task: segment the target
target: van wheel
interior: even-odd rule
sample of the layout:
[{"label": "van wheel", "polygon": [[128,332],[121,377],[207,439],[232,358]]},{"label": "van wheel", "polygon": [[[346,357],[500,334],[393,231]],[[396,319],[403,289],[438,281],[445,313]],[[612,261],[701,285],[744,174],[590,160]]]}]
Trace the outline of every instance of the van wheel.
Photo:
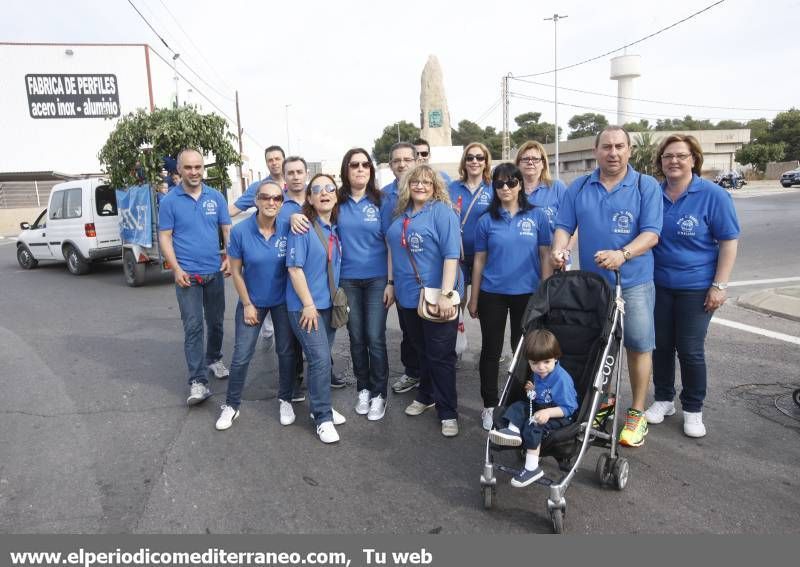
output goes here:
[{"label": "van wheel", "polygon": [[67,246],[64,251],[64,254],[69,272],[75,275],[82,275],[87,274],[90,270],[90,264],[85,260],[81,256],[74,246]]},{"label": "van wheel", "polygon": [[123,253],[123,266],[126,284],[131,287],[139,287],[145,283],[146,264],[141,263],[137,263],[133,253],[131,250],[126,249]]},{"label": "van wheel", "polygon": [[29,249],[24,245],[20,245],[17,249],[17,259],[20,266],[24,269],[29,270],[34,268],[38,266],[38,260],[35,259]]}]

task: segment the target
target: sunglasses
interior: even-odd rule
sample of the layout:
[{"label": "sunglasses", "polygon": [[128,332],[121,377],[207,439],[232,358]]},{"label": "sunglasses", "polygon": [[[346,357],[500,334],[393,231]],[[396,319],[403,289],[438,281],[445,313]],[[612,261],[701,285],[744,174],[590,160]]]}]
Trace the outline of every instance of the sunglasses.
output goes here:
[{"label": "sunglasses", "polygon": [[507,180],[495,180],[492,185],[495,190],[499,190],[505,187],[512,189],[516,188],[519,184],[519,180],[515,178],[512,178]]},{"label": "sunglasses", "polygon": [[417,152],[418,156],[421,157],[425,158],[428,157],[430,152],[428,151],[421,151]]},{"label": "sunglasses", "polygon": [[263,193],[257,195],[257,200],[262,201],[269,201],[277,203],[281,203],[284,199],[283,195],[268,195]]},{"label": "sunglasses", "polygon": [[368,161],[351,161],[353,162],[349,162],[349,167],[350,169],[355,170],[359,168],[360,167],[364,169],[369,169],[370,167],[370,162]]},{"label": "sunglasses", "polygon": [[334,193],[337,189],[336,185],[332,184],[328,184],[324,185],[312,185],[311,190],[312,194],[317,195],[323,192],[323,191],[329,193]]},{"label": "sunglasses", "polygon": [[476,161],[480,162],[484,162],[486,158],[483,154],[467,154],[465,159],[467,162]]}]

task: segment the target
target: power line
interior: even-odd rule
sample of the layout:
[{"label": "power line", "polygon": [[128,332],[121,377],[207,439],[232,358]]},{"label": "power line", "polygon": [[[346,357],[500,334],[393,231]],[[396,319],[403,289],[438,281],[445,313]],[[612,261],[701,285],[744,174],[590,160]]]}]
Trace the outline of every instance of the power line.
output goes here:
[{"label": "power line", "polygon": [[501,102],[501,98],[498,98],[484,113],[480,115],[480,116],[476,121],[476,123],[480,123],[492,113],[499,106]]},{"label": "power line", "polygon": [[[558,89],[561,90],[591,95],[600,96],[611,98],[658,104],[686,107],[738,111],[769,112],[785,112],[786,109],[753,108],[741,107],[727,107],[686,103],[682,103],[643,99],[613,95],[578,89],[558,86]],[[553,88],[555,85],[511,77],[511,78],[524,83],[540,86]]]},{"label": "power line", "polygon": [[639,39],[615,49],[594,57],[573,64],[543,72],[535,73],[524,75],[518,75],[518,78],[522,78],[533,77],[552,73],[576,67],[602,58],[642,42],[666,31],[699,15],[726,1],[724,0],[719,0],[702,9],[672,24]]}]

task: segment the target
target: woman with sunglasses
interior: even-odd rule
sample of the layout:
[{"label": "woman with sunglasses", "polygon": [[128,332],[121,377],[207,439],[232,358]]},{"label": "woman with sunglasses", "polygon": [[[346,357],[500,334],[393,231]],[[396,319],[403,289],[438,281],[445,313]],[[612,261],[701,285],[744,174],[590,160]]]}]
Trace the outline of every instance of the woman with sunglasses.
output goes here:
[{"label": "woman with sunglasses", "polygon": [[491,155],[488,149],[483,143],[474,142],[467,145],[463,153],[459,166],[459,179],[452,182],[449,187],[449,196],[455,210],[459,217],[462,246],[462,267],[465,279],[465,285],[470,285],[474,258],[475,228],[479,219],[488,208],[492,199],[491,178]]},{"label": "woman with sunglasses", "polygon": [[519,148],[514,162],[520,170],[524,179],[523,186],[524,192],[531,204],[542,209],[547,215],[552,232],[554,229],[555,217],[562,199],[566,191],[566,186],[559,180],[552,179],[547,158],[547,154],[542,144],[537,141],[526,141]]},{"label": "woman with sunglasses", "polygon": [[386,239],[389,249],[389,278],[395,280],[395,298],[399,306],[398,311],[411,341],[419,355],[420,382],[415,400],[404,410],[407,415],[416,417],[435,405],[441,424],[441,432],[447,438],[459,434],[455,375],[457,319],[447,322],[434,322],[421,318],[416,311],[422,287],[442,288],[438,303],[434,309],[445,319],[454,316],[458,307],[453,290],[463,293],[463,283],[459,273],[458,260],[460,252],[458,219],[452,213],[452,208],[443,180],[430,166],[420,164],[409,171],[401,180],[396,215],[387,232]]},{"label": "woman with sunglasses", "polygon": [[387,251],[385,241],[385,231],[391,218],[391,204],[383,202],[381,192],[376,185],[375,169],[367,151],[361,148],[353,148],[344,155],[340,170],[342,185],[339,191],[339,203],[337,225],[342,243],[341,285],[347,297],[350,310],[348,324],[351,357],[358,390],[355,412],[373,422],[382,419],[385,413],[387,396],[388,366],[386,339],[386,327],[387,311],[393,296],[393,283],[387,280]]},{"label": "woman with sunglasses", "polygon": [[239,297],[235,317],[235,344],[227,390],[226,400],[216,424],[216,430],[225,430],[231,427],[234,420],[238,418],[244,384],[263,320],[270,313],[273,321],[279,378],[278,396],[281,425],[289,425],[296,419],[291,404],[294,380],[295,352],[286,304],[286,256],[288,232],[288,222],[277,220],[284,198],[282,186],[271,180],[262,183],[256,190],[255,199],[257,213],[234,227],[231,232],[228,250],[233,283]]},{"label": "woman with sunglasses", "polygon": [[291,327],[306,356],[308,366],[307,379],[308,396],[312,417],[315,421],[319,438],[324,444],[340,441],[335,426],[344,423],[345,418],[331,408],[331,349],[334,337],[334,330],[331,326],[332,292],[329,287],[328,263],[333,267],[334,287],[338,287],[341,259],[341,246],[336,226],[338,208],[337,189],[333,178],[325,174],[316,174],[308,185],[306,202],[303,206],[303,213],[311,223],[311,229],[304,234],[289,233],[286,263],[290,280],[287,285],[286,300]]},{"label": "woman with sunglasses", "polygon": [[480,320],[482,343],[479,367],[483,405],[481,420],[484,429],[491,430],[493,422],[493,409],[498,403],[498,370],[505,332],[506,319],[510,316],[511,326],[511,347],[513,351],[522,336],[521,323],[528,300],[538,287],[540,281],[550,276],[552,269],[549,261],[551,233],[548,217],[542,208],[532,206],[523,190],[524,176],[514,164],[502,163],[495,168],[492,179],[494,194],[487,214],[480,218],[476,227],[473,281],[467,308],[471,316]]}]

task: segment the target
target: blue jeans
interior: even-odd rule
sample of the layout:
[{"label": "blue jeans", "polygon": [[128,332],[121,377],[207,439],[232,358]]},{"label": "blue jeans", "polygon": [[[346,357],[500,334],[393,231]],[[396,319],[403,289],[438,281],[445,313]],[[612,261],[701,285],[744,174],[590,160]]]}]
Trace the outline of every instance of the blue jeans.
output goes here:
[{"label": "blue jeans", "polygon": [[398,307],[399,314],[403,318],[410,339],[419,353],[419,365],[421,369],[420,382],[416,400],[426,405],[434,403],[440,420],[457,419],[457,398],[455,364],[456,358],[455,346],[457,334],[458,320],[442,323],[428,321],[419,317],[415,308],[409,309]]},{"label": "blue jeans", "polygon": [[684,290],[670,289],[657,286],[655,308],[656,349],[653,356],[655,396],[655,401],[672,401],[675,396],[675,358],[676,350],[680,364],[682,388],[680,396],[681,406],[685,412],[701,412],[706,394],[707,376],[704,348],[705,339],[712,313],[704,311],[704,302],[708,290]]},{"label": "blue jeans", "polygon": [[[184,351],[189,375],[188,382],[208,383],[208,365],[222,359],[223,328],[225,307],[224,284],[224,277],[221,271],[215,273],[192,275],[190,287],[184,288],[176,285],[176,294],[184,330]],[[204,348],[204,319],[207,330],[207,340]]]},{"label": "blue jeans", "polygon": [[653,352],[655,346],[654,313],[655,297],[655,284],[651,281],[642,284],[623,289],[622,293],[625,303],[624,326],[624,341],[626,349],[639,353]]},{"label": "blue jeans", "polygon": [[350,349],[354,373],[356,378],[358,391],[368,389],[373,397],[380,395],[387,399],[388,365],[386,341],[386,321],[388,312],[383,303],[383,295],[388,279],[384,277],[368,279],[341,279],[341,286],[347,296],[350,312],[347,326],[350,338]]},{"label": "blue jeans", "polygon": [[[505,411],[502,418],[513,424],[520,430],[524,449],[533,450],[539,448],[544,437],[548,436],[550,432],[561,428],[571,423],[571,417],[557,418],[551,418],[544,424],[532,424],[529,420],[531,416],[530,409],[530,405],[528,401],[517,401],[510,405]],[[535,405],[532,411],[536,412],[538,408]]]},{"label": "blue jeans", "polygon": [[308,370],[306,378],[310,409],[317,425],[327,421],[332,421],[331,396],[331,378],[332,368],[331,349],[335,335],[335,330],[330,326],[331,316],[331,308],[319,310],[318,328],[309,332],[300,327],[300,318],[303,311],[289,311],[289,317],[290,325],[295,336],[300,343],[307,359]]},{"label": "blue jeans", "polygon": [[[247,325],[244,320],[244,308],[240,300],[237,305],[235,319],[235,343],[227,389],[226,404],[238,410],[241,403],[241,398],[250,362],[254,354],[261,327],[261,323],[254,325]],[[278,399],[286,401],[291,401],[294,385],[295,353],[293,344],[294,336],[290,326],[286,304],[270,307],[257,308],[259,322],[263,322],[267,313],[271,313],[274,328],[275,346],[278,362]]]}]

